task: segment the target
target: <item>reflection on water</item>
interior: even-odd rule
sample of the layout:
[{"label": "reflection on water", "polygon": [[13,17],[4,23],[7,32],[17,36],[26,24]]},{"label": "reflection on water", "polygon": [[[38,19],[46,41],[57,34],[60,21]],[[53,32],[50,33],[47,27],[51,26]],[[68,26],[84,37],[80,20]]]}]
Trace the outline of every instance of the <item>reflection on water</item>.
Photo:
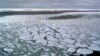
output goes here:
[{"label": "reflection on water", "polygon": [[100,9],[99,5],[100,7],[100,0],[1,0],[0,3],[0,8],[74,8],[87,9]]}]

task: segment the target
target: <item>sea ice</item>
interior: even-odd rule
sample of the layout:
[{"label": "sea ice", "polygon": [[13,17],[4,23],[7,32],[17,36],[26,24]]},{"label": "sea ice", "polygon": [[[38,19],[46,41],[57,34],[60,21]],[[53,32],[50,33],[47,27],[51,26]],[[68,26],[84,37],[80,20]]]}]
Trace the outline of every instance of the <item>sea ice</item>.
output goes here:
[{"label": "sea ice", "polygon": [[100,39],[99,41],[97,40],[98,41],[93,41],[94,44],[99,44],[100,46]]},{"label": "sea ice", "polygon": [[76,51],[76,49],[74,48],[68,48],[68,50],[67,51],[72,53]]},{"label": "sea ice", "polygon": [[94,51],[100,51],[100,46],[97,44],[92,44],[87,48]]},{"label": "sea ice", "polygon": [[68,38],[67,38],[62,41],[69,43],[70,44],[76,43],[74,42],[76,41]]},{"label": "sea ice", "polygon": [[81,48],[77,50],[77,53],[82,54],[89,54],[93,53],[93,51],[85,48]]},{"label": "sea ice", "polygon": [[88,45],[80,43],[76,43],[75,45],[79,47],[88,47]]}]

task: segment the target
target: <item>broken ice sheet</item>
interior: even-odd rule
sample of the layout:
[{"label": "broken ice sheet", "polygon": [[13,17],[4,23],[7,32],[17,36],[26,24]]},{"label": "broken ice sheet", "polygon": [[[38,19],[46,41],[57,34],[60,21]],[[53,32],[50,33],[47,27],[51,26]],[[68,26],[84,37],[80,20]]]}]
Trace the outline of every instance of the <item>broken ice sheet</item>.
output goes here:
[{"label": "broken ice sheet", "polygon": [[[100,35],[97,34],[99,34],[100,26],[100,19],[97,18],[91,19],[90,20],[88,16],[84,18],[84,17],[77,19],[73,19],[69,20],[65,19],[61,20],[49,20],[48,17],[45,17],[46,15],[41,15],[43,16],[37,15],[37,18],[36,15],[12,15],[8,16],[0,17],[0,21],[2,21],[0,25],[0,53],[1,51],[0,55],[2,55],[1,52],[5,53],[9,55],[10,52],[13,56],[15,55],[20,56],[38,56],[49,55],[54,56],[52,55],[59,56],[64,55],[69,56],[69,54],[75,55],[79,55],[81,54],[85,55],[86,54],[90,54],[94,52],[92,51],[100,51]],[[94,32],[95,30],[98,31],[97,33],[96,31],[94,35],[91,34],[94,34],[90,32]],[[48,15],[48,16],[52,16],[50,15]],[[2,20],[3,19],[5,20]]]}]

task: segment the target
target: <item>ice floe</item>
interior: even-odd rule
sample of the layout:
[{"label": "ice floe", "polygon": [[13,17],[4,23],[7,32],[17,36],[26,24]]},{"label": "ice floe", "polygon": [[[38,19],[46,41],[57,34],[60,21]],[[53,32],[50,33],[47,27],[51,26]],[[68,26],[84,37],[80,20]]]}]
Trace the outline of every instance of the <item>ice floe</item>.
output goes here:
[{"label": "ice floe", "polygon": [[82,48],[84,49],[81,48],[77,50],[77,53],[82,54],[89,54],[93,53],[93,51],[88,49]]},{"label": "ice floe", "polygon": [[67,51],[72,53],[76,51],[76,49],[74,48],[68,48],[68,50]]},{"label": "ice floe", "polygon": [[100,51],[100,46],[97,44],[92,44],[87,48],[95,51]]}]

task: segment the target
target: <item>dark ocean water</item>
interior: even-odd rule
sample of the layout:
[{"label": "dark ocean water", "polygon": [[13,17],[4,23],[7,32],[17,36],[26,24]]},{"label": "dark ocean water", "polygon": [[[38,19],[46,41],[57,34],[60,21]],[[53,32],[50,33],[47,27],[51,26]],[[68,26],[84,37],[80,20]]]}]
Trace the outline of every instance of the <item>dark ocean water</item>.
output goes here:
[{"label": "dark ocean water", "polygon": [[0,8],[63,8],[72,9],[74,8],[77,9],[75,8],[80,9],[100,9],[100,0],[0,0]]}]

